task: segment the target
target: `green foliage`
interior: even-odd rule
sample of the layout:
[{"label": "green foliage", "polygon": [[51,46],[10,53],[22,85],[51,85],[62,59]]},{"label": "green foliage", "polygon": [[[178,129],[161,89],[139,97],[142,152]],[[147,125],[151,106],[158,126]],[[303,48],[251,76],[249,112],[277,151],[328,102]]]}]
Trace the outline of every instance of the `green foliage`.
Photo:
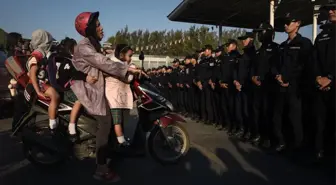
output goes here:
[{"label": "green foliage", "polygon": [[4,30],[0,28],[0,50],[2,48],[3,50],[6,46],[6,44],[7,34]]},{"label": "green foliage", "polygon": [[[192,26],[187,30],[172,30],[168,31],[166,30],[149,32],[148,30],[137,30],[129,33],[128,26],[124,28],[118,31],[115,35],[108,38],[107,42],[114,44],[123,43],[129,44],[134,48],[136,52],[143,50],[146,54],[157,55],[180,56],[184,56],[188,54],[193,54],[196,50],[201,48],[206,44],[211,44],[215,49],[218,45],[219,38],[217,30],[211,29],[205,26],[198,27]],[[240,36],[245,34],[246,31],[243,29],[224,29],[222,33],[222,42],[223,44],[230,38],[236,39]],[[239,48],[243,48],[240,42],[239,43]]]}]

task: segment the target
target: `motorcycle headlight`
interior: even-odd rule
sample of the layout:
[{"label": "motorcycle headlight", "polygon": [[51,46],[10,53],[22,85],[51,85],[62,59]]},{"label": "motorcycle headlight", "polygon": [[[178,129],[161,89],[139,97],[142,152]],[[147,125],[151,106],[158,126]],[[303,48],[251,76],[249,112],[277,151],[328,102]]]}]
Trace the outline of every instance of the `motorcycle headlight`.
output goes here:
[{"label": "motorcycle headlight", "polygon": [[172,103],[167,100],[166,102],[166,106],[172,111],[174,111],[174,107],[173,107]]}]

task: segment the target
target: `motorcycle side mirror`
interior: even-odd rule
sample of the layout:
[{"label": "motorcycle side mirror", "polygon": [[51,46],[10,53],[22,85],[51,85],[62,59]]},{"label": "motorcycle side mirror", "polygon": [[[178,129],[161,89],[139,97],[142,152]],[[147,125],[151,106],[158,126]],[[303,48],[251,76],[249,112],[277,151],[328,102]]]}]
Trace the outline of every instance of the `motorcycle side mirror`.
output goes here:
[{"label": "motorcycle side mirror", "polygon": [[139,56],[139,60],[143,61],[145,58],[144,53],[145,52],[141,51]]}]

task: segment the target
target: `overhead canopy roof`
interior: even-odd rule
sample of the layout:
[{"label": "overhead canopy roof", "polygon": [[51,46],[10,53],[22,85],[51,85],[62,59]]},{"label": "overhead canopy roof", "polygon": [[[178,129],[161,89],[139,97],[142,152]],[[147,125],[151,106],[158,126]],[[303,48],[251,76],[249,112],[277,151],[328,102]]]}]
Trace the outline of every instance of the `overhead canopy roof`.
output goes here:
[{"label": "overhead canopy roof", "polygon": [[[232,27],[248,28],[252,29],[258,27],[261,22],[269,21],[270,0],[196,0],[183,0],[167,17],[172,21],[173,21],[204,24],[217,25]],[[275,29],[278,31],[283,31],[283,25],[276,24],[279,22],[279,18],[285,16],[289,12],[300,17],[304,26],[307,25],[312,24],[313,18],[313,5],[310,0],[280,0],[282,1],[275,0],[275,5],[278,5],[275,14]],[[319,4],[328,0],[316,0]]]}]

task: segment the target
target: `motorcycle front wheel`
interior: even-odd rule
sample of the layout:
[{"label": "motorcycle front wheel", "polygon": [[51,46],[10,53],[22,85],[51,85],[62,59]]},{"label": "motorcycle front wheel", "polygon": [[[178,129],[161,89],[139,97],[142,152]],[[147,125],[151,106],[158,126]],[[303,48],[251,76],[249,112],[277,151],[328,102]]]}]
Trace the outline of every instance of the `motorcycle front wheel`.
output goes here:
[{"label": "motorcycle front wheel", "polygon": [[151,157],[157,161],[162,164],[175,164],[185,157],[190,147],[190,143],[189,136],[185,128],[179,123],[175,122],[175,123],[171,124],[164,128],[159,126],[155,126],[151,131],[147,139],[147,149]]}]

